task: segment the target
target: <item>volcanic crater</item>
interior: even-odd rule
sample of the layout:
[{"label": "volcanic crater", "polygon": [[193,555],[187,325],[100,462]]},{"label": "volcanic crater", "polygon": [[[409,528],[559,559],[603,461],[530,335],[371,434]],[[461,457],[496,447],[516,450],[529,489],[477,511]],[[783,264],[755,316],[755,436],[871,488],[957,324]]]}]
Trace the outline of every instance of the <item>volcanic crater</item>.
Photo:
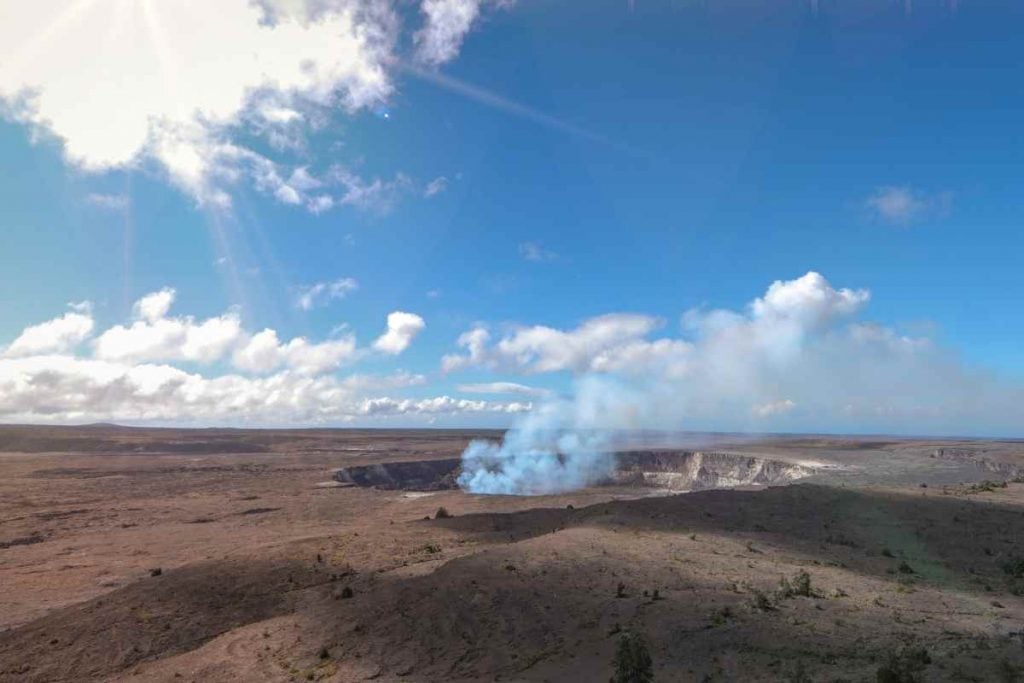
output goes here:
[{"label": "volcanic crater", "polygon": [[[737,453],[693,450],[637,450],[615,453],[615,470],[609,477],[595,484],[602,486],[622,486],[678,492],[786,484],[813,475],[814,467],[779,460]],[[461,471],[461,458],[433,460],[402,461],[345,467],[336,471],[334,477],[338,482],[384,490],[439,491],[458,489],[458,478]]]}]

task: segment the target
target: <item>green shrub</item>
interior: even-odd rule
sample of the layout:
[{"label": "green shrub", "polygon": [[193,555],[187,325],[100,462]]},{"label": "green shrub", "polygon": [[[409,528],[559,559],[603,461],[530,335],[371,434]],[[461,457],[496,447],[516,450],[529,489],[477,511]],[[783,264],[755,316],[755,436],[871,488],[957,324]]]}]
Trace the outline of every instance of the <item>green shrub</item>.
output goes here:
[{"label": "green shrub", "polygon": [[773,609],[774,605],[769,597],[761,591],[753,588],[750,603],[752,608],[758,611],[769,611]]},{"label": "green shrub", "polygon": [[931,661],[928,651],[924,647],[904,646],[889,653],[885,662],[877,671],[876,676],[877,683],[918,683],[923,680],[922,673]]},{"label": "green shrub", "polygon": [[1024,578],[1024,558],[1017,557],[1010,559],[1002,565],[1002,568],[1005,573],[1015,578]]},{"label": "green shrub", "polygon": [[614,673],[610,683],[651,683],[653,679],[653,662],[645,639],[640,634],[628,633],[621,636],[614,660]]}]

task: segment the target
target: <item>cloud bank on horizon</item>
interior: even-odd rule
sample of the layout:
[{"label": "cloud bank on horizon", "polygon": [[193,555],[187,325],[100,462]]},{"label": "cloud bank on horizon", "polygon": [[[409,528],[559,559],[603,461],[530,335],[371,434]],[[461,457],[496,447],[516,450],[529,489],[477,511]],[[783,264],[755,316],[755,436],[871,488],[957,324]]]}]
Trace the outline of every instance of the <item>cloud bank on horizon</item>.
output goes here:
[{"label": "cloud bank on horizon", "polygon": [[[659,317],[633,313],[605,313],[566,331],[544,326],[514,326],[495,336],[486,325],[474,326],[455,341],[460,350],[440,359],[442,374],[488,373],[492,381],[459,383],[456,393],[518,396],[521,400],[493,401],[443,395],[416,399],[372,392],[400,392],[438,381],[396,369],[387,375],[338,374],[367,360],[385,361],[401,356],[427,326],[421,315],[392,311],[380,336],[364,347],[350,330],[318,342],[301,337],[282,340],[275,329],[246,330],[236,309],[204,320],[171,313],[177,291],[168,287],[138,299],[130,321],[97,331],[90,304],[78,303],[59,316],[28,327],[0,351],[0,421],[130,421],[319,424],[381,418],[422,419],[437,415],[508,415],[536,411],[525,423],[535,435],[518,441],[542,452],[550,436],[599,429],[716,429],[762,431],[814,430],[818,424],[834,424],[855,431],[1000,434],[1012,431],[1024,416],[1024,384],[1000,379],[960,362],[955,354],[925,337],[909,336],[858,317],[871,298],[867,289],[834,288],[821,274],[810,272],[796,279],[775,282],[743,310],[697,309],[681,313],[679,336],[658,334],[667,326]],[[573,376],[573,391],[564,396],[500,377],[563,375]]]},{"label": "cloud bank on horizon", "polygon": [[496,337],[486,325],[476,325],[457,339],[461,351],[442,358],[445,373],[478,368],[524,376],[566,372],[578,378],[610,376],[633,397],[624,410],[606,412],[602,419],[606,428],[706,428],[751,430],[816,430],[823,424],[838,425],[850,430],[907,433],[1013,433],[1024,418],[1024,384],[1001,379],[961,362],[955,353],[927,337],[908,335],[858,317],[871,298],[865,289],[834,288],[821,274],[811,271],[797,279],[773,282],[763,295],[752,300],[744,310],[698,309],[682,312],[679,336],[655,334],[667,325],[658,317],[632,313],[612,313],[592,318],[569,330],[540,326],[515,326]]},{"label": "cloud bank on horizon", "polygon": [[473,400],[442,395],[423,398],[396,398],[378,393],[423,385],[427,378],[399,370],[383,375],[351,374],[340,378],[338,371],[378,355],[394,357],[406,350],[426,325],[420,316],[400,311],[389,313],[385,330],[370,347],[361,347],[351,331],[320,342],[298,337],[283,341],[275,330],[246,331],[236,310],[203,320],[171,314],[177,291],[167,287],[137,300],[130,323],[114,325],[97,334],[90,304],[73,304],[68,313],[27,328],[0,351],[0,422],[77,422],[108,421],[195,424],[279,424],[312,425],[409,416],[429,419],[438,415],[487,413],[506,414],[530,410],[530,402]]}]

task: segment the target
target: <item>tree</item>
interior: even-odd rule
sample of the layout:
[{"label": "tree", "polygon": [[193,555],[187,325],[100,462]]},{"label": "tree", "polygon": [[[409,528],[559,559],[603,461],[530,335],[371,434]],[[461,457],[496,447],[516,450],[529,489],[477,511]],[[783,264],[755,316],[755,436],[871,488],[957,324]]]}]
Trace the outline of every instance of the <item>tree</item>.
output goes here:
[{"label": "tree", "polygon": [[646,641],[640,634],[628,633],[621,637],[614,661],[615,672],[610,683],[651,683],[653,679],[653,664]]}]

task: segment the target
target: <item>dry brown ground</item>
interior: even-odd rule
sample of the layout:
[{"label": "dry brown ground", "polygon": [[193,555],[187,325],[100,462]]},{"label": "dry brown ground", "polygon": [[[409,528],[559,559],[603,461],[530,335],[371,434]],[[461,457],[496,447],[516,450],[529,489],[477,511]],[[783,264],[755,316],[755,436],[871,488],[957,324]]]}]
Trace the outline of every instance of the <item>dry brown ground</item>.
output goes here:
[{"label": "dry brown ground", "polygon": [[[1024,483],[982,492],[963,487],[836,487],[806,484],[755,491],[719,491],[637,499],[634,491],[599,489],[539,498],[479,497],[455,491],[423,496],[367,489],[318,487],[336,467],[374,459],[454,456],[470,435],[440,432],[135,432],[97,428],[90,431],[0,432],[0,448],[34,450],[74,446],[77,453],[0,453],[0,630],[0,681],[118,681],[402,680],[606,681],[620,630],[641,631],[650,642],[658,681],[800,680],[873,680],[889,652],[906,643],[926,647],[931,661],[921,680],[1013,680],[1024,672],[1024,580],[1007,573],[1003,566],[1024,556]],[[811,577],[812,596],[778,597],[779,580],[805,570]],[[455,517],[424,520],[444,505]],[[799,456],[800,442],[772,446]]]}]

